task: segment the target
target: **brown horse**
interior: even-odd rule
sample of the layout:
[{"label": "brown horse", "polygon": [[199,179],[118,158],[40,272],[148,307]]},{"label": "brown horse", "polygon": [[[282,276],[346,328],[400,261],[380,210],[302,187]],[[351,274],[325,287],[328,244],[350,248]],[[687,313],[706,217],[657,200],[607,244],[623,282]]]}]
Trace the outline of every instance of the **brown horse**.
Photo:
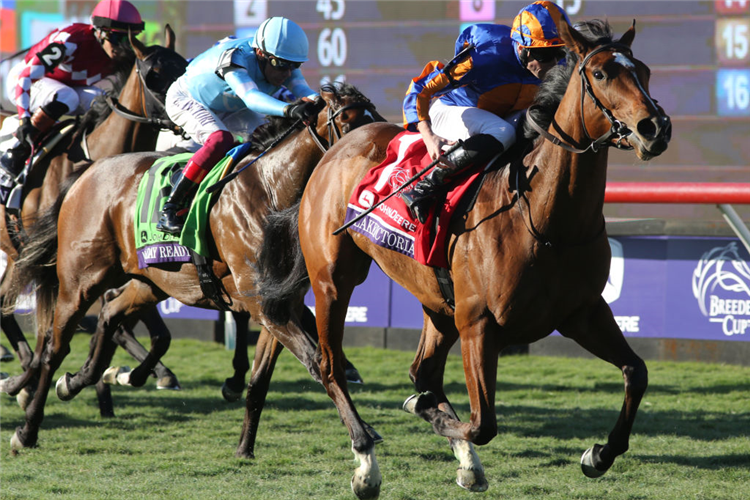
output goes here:
[{"label": "brown horse", "polygon": [[[365,279],[372,260],[391,278],[416,296],[423,305],[424,324],[420,346],[409,374],[421,395],[409,397],[403,408],[429,421],[437,434],[447,437],[459,462],[458,484],[470,490],[484,490],[488,486],[473,444],[487,444],[496,434],[495,398],[498,354],[507,345],[537,341],[556,330],[621,369],[625,382],[625,400],[618,420],[605,446],[597,444],[583,455],[582,468],[589,477],[602,475],[628,447],[628,440],[639,403],[648,383],[645,363],[630,349],[601,293],[608,277],[610,251],[602,213],[609,145],[632,146],[640,159],[647,160],[665,151],[672,131],[669,119],[648,93],[649,69],[631,54],[634,26],[615,42],[607,23],[591,21],[576,31],[564,24],[560,31],[569,53],[566,66],[558,66],[545,80],[530,120],[545,132],[508,166],[488,171],[471,211],[451,221],[447,257],[455,292],[455,310],[444,300],[433,270],[406,256],[377,246],[362,234],[349,230],[335,237],[332,233],[343,224],[349,197],[366,173],[384,160],[387,143],[403,129],[389,124],[370,124],[345,137],[323,157],[307,185],[298,213],[298,238],[314,294],[321,354],[320,373],[326,388],[349,432],[354,453],[360,463],[352,480],[352,489],[359,498],[377,498],[381,480],[372,442],[347,391],[342,366],[342,341],[346,312],[353,289]],[[443,371],[449,347],[459,338],[471,411],[470,421],[461,423],[443,391]],[[302,282],[305,276],[289,275],[288,282]],[[273,311],[273,296],[269,296],[264,311]]]},{"label": "brown horse", "polygon": [[[35,162],[23,187],[23,202],[21,212],[17,213],[0,206],[0,248],[7,253],[9,261],[0,286],[0,325],[16,351],[22,366],[27,369],[32,362],[33,354],[14,316],[4,311],[5,296],[12,279],[14,264],[24,237],[24,231],[33,224],[38,214],[52,204],[59,194],[61,183],[69,177],[80,161],[93,160],[130,151],[153,151],[160,128],[168,123],[163,107],[166,90],[172,82],[184,72],[188,62],[174,51],[176,36],[168,24],[165,28],[165,48],[157,45],[147,47],[132,36],[130,41],[135,55],[134,62],[117,74],[114,87],[118,97],[97,101],[81,121],[80,132],[61,140],[42,158]],[[116,335],[116,341],[137,359],[142,362],[148,353],[135,339],[127,327]],[[166,327],[157,312],[153,310],[144,318],[152,335],[152,342],[163,343]],[[2,389],[13,395],[18,394],[20,405],[24,407],[29,396],[27,391],[21,392],[16,378],[2,382]],[[112,405],[108,387],[99,384],[97,388],[102,415],[112,415]],[[177,385],[176,377],[160,363],[155,370],[163,387],[173,387]]]},{"label": "brown horse", "polygon": [[[13,450],[35,445],[49,387],[54,373],[69,350],[69,343],[78,322],[94,300],[106,290],[132,281],[101,310],[91,358],[77,375],[62,377],[58,384],[58,392],[72,393],[98,379],[112,357],[111,335],[125,317],[134,317],[170,295],[186,305],[215,309],[215,303],[200,290],[195,265],[176,263],[139,269],[133,227],[137,188],[143,175],[161,154],[134,153],[104,159],[92,164],[37,224],[17,264],[19,271],[15,291],[21,290],[30,282],[37,282],[37,302],[45,310],[54,303],[54,322],[48,334],[47,348],[39,366],[39,390],[27,408],[25,428],[18,428],[12,439]],[[276,127],[278,138],[292,126],[296,129],[247,170],[223,187],[210,212],[208,232],[214,244],[212,270],[218,280],[232,311],[249,314],[263,324],[259,298],[255,286],[255,255],[261,244],[265,216],[269,211],[294,204],[300,198],[304,185],[329,142],[320,135],[326,133],[329,117],[343,133],[361,124],[371,122],[374,109],[367,99],[349,85],[339,90],[333,87],[324,88],[321,94],[327,103],[309,132],[282,118],[272,120],[267,127]],[[299,295],[296,321],[282,326],[266,324],[257,348],[253,372],[248,388],[247,405],[251,417],[246,418],[247,437],[240,446],[242,456],[251,456],[256,430],[274,363],[283,343],[318,379],[314,342],[302,329],[303,302]],[[276,140],[259,143],[264,131],[258,130],[253,143],[262,148]],[[238,164],[238,168],[259,156],[257,152]]]}]

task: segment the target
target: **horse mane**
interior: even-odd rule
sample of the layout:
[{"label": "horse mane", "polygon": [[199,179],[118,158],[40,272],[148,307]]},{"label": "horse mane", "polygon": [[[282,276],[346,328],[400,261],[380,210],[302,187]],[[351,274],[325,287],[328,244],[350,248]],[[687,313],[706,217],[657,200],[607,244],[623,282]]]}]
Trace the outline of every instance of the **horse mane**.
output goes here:
[{"label": "horse mane", "polygon": [[[578,56],[566,48],[566,60],[564,65],[557,65],[548,72],[537,93],[532,108],[529,112],[533,118],[543,129],[547,129],[551,123],[553,118],[566,91],[573,71],[577,69]],[[588,40],[598,46],[613,42],[613,30],[607,21],[596,19],[575,24],[574,28]],[[524,137],[533,141],[540,135],[528,122],[524,122]]]},{"label": "horse mane", "polygon": [[[279,137],[286,132],[295,120],[290,118],[273,116],[268,116],[266,122],[260,126],[253,132],[251,140],[254,150],[263,151]],[[333,94],[337,100],[346,97],[355,97],[357,102],[364,102],[368,103],[371,101],[359,91],[354,85],[346,83],[337,82],[324,84],[321,88],[321,93],[324,92]],[[297,103],[302,100],[299,99],[293,102]]]}]

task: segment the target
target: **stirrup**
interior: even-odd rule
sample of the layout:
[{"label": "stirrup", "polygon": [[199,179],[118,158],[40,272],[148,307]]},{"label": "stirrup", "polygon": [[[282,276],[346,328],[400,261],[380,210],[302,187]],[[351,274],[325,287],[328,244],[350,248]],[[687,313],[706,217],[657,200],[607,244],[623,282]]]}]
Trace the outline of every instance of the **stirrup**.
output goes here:
[{"label": "stirrup", "polygon": [[179,235],[182,231],[184,225],[184,221],[177,213],[181,210],[176,206],[166,206],[169,204],[165,204],[156,227],[157,231],[166,233]]}]

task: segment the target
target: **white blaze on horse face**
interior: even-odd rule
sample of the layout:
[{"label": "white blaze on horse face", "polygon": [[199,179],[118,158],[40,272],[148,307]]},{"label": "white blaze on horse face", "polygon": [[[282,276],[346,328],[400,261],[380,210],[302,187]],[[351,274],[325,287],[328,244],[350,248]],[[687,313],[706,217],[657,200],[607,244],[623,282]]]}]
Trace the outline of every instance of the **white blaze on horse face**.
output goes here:
[{"label": "white blaze on horse face", "polygon": [[649,95],[645,90],[642,85],[635,71],[636,67],[635,63],[627,56],[624,54],[619,52],[615,52],[614,55],[615,62],[619,64],[628,70],[632,75],[638,87],[641,92],[648,100],[655,109],[657,109],[655,104]]}]

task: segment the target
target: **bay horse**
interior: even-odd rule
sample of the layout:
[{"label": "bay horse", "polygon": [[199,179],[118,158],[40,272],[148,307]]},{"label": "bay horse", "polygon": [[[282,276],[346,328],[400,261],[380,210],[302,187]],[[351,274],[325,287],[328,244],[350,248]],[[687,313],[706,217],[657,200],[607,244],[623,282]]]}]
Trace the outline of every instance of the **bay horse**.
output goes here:
[{"label": "bay horse", "polygon": [[[17,353],[22,366],[26,371],[35,358],[13,314],[6,310],[6,294],[12,280],[14,263],[23,244],[24,234],[35,221],[38,214],[53,204],[59,193],[61,185],[80,163],[130,151],[153,151],[160,128],[170,125],[163,106],[167,87],[186,70],[187,61],[175,51],[176,37],[170,26],[166,25],[164,30],[165,46],[146,46],[135,37],[129,37],[135,60],[115,73],[113,96],[97,99],[78,125],[78,132],[69,135],[59,142],[40,160],[34,164],[23,187],[23,202],[20,213],[12,213],[0,205],[0,247],[8,256],[8,264],[0,284],[0,325]],[[149,353],[135,339],[128,325],[115,336],[117,342],[136,359],[143,361]],[[163,344],[166,327],[155,309],[144,316],[153,342]],[[19,376],[0,382],[2,390],[18,397],[22,408],[28,403],[29,393],[18,384]],[[155,368],[159,387],[170,388],[179,386],[175,376],[160,362]],[[101,414],[108,416],[114,415],[108,387],[100,383],[97,387]],[[37,342],[38,350],[44,342]]]},{"label": "bay horse", "polygon": [[[625,398],[620,415],[605,445],[596,444],[582,455],[582,471],[589,477],[601,476],[626,449],[638,406],[647,385],[647,365],[629,347],[601,293],[608,277],[610,251],[602,213],[609,145],[631,146],[643,161],[663,153],[671,136],[671,122],[648,92],[649,67],[631,55],[636,23],[616,41],[607,22],[590,20],[577,31],[563,23],[559,32],[567,47],[567,65],[554,68],[543,83],[527,120],[543,131],[518,158],[505,167],[488,170],[472,209],[451,221],[446,253],[455,293],[455,310],[444,299],[433,270],[402,254],[378,246],[351,228],[336,236],[331,234],[344,223],[349,197],[365,174],[384,160],[387,144],[404,129],[390,124],[371,124],[350,133],[326,153],[308,182],[298,211],[298,243],[306,268],[289,268],[279,273],[292,285],[285,293],[304,293],[307,277],[314,293],[322,381],[349,432],[358,466],[350,484],[358,498],[377,498],[382,480],[372,442],[349,395],[343,373],[342,342],[347,307],[354,287],[364,281],[373,260],[389,277],[412,293],[423,305],[424,327],[410,376],[419,394],[408,398],[403,407],[431,423],[436,433],[447,438],[459,463],[458,485],[479,492],[489,487],[474,445],[486,444],[497,435],[495,400],[498,354],[510,344],[531,343],[556,331],[621,369],[625,384]],[[469,421],[461,423],[443,391],[443,373],[449,347],[459,338],[471,412]],[[275,295],[264,296],[264,311],[273,314]],[[269,320],[284,322],[283,306]],[[287,264],[270,259],[267,265],[284,268]],[[260,286],[261,293],[274,289]]]},{"label": "bay horse", "polygon": [[[13,291],[17,293],[33,281],[37,287],[37,303],[53,307],[41,307],[50,317],[40,319],[40,324],[49,326],[47,347],[39,365],[39,389],[26,410],[26,425],[17,429],[12,440],[12,450],[35,446],[52,377],[69,350],[69,343],[78,322],[94,300],[106,290],[128,283],[102,308],[89,359],[79,373],[61,377],[57,386],[58,394],[68,398],[97,380],[111,359],[113,350],[110,340],[115,328],[126,318],[132,318],[170,295],[186,305],[208,308],[218,307],[199,287],[196,267],[189,263],[173,263],[139,269],[133,227],[137,189],[143,175],[161,155],[157,153],[132,153],[108,158],[93,163],[58,200],[49,212],[38,221],[18,262]],[[212,270],[232,311],[247,314],[263,325],[248,386],[245,434],[238,455],[252,457],[255,434],[276,358],[284,345],[308,368],[314,378],[320,381],[315,360],[316,343],[303,328],[305,309],[301,296],[295,298],[295,320],[283,325],[273,325],[264,321],[255,284],[255,259],[262,242],[265,215],[272,209],[279,209],[296,203],[310,174],[330,142],[323,137],[332,122],[340,135],[380,117],[368,99],[351,86],[345,84],[339,88],[327,85],[320,93],[326,104],[317,117],[317,125],[299,128],[286,118],[275,118],[262,127],[275,127],[275,140],[260,129],[254,136],[253,147],[264,148],[286,135],[274,148],[263,152],[257,151],[238,163],[237,169],[258,158],[256,163],[223,187],[210,212],[207,232],[212,242]]]}]

